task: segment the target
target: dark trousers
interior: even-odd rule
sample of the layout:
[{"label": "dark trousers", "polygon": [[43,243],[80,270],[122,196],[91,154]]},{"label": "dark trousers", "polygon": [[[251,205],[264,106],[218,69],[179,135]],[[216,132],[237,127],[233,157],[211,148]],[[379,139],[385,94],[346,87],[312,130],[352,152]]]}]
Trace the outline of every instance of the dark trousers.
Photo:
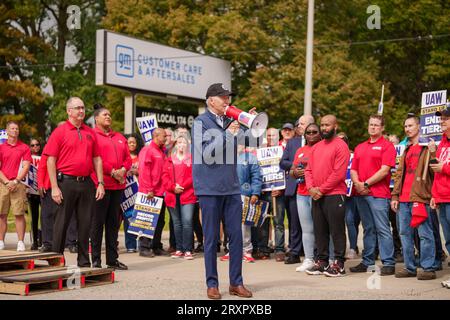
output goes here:
[{"label": "dark trousers", "polygon": [[91,267],[88,250],[91,221],[95,205],[95,188],[94,184],[90,178],[83,181],[78,181],[65,178],[61,181],[58,181],[58,185],[62,193],[63,197],[62,204],[58,205],[54,221],[53,236],[53,251],[63,254],[64,250],[67,230],[71,221],[73,214],[75,214],[78,228],[78,252],[77,263],[79,267]]},{"label": "dark trousers", "polygon": [[[53,234],[54,220],[55,216],[58,206],[53,200],[51,196],[51,189],[48,189],[41,200],[41,220],[42,240],[42,244],[47,247],[51,248],[53,240]],[[75,215],[73,215],[71,220],[67,231],[66,238],[65,246],[76,245],[77,241],[77,226],[76,222]]]},{"label": "dark trousers", "polygon": [[330,234],[334,245],[334,251],[335,259],[344,264],[346,245],[345,222],[345,195],[330,195],[328,196],[324,196],[318,200],[312,200],[312,212],[315,238],[317,249],[317,256],[319,260],[328,261],[329,257],[329,252]]},{"label": "dark trousers", "polygon": [[203,244],[203,236],[202,225],[200,221],[200,207],[198,203],[199,202],[196,202],[194,207],[193,224],[193,230],[199,244]]},{"label": "dark trousers", "polygon": [[139,251],[148,251],[152,249],[162,249],[163,247],[161,240],[162,233],[165,223],[165,214],[166,206],[164,200],[162,206],[159,216],[155,230],[153,239],[152,239],[145,237],[140,237],[139,240]]},{"label": "dark trousers", "polygon": [[397,219],[396,214],[390,207],[389,210],[389,218],[391,226],[393,239],[394,245],[394,255],[401,254],[402,250],[401,241],[397,225]]},{"label": "dark trousers", "polygon": [[243,284],[242,273],[242,252],[243,248],[242,237],[242,205],[241,194],[236,195],[216,196],[199,196],[199,201],[202,212],[202,216],[204,239],[204,256],[206,275],[206,281],[207,287],[219,287],[217,267],[217,244],[219,240],[220,232],[220,222],[223,217],[225,224],[225,232],[229,240],[230,259],[229,264],[229,269],[230,285],[237,286]]},{"label": "dark trousers", "polygon": [[300,253],[303,253],[302,236],[302,232],[298,213],[296,195],[292,196],[285,196],[285,203],[286,209],[289,219],[288,224],[289,222],[289,243],[290,253],[296,256],[300,256]]},{"label": "dark trousers", "polygon": [[91,230],[92,262],[94,264],[101,264],[101,251],[103,235],[103,229],[105,229],[106,265],[113,265],[116,263],[118,256],[117,242],[118,238],[119,225],[120,204],[123,192],[123,190],[106,190],[104,198],[96,202],[95,208],[95,212],[92,219]]},{"label": "dark trousers", "polygon": [[128,218],[124,216],[123,220],[124,224],[125,241],[126,249],[132,249],[136,250],[137,248],[137,241],[136,243],[137,236],[133,234],[131,234],[127,232],[129,227],[129,222]]},{"label": "dark trousers", "polygon": [[31,221],[32,233],[33,243],[36,244],[40,241],[42,241],[39,236],[39,215],[40,197],[39,195],[29,194],[28,195],[28,200],[30,205],[31,213]]}]

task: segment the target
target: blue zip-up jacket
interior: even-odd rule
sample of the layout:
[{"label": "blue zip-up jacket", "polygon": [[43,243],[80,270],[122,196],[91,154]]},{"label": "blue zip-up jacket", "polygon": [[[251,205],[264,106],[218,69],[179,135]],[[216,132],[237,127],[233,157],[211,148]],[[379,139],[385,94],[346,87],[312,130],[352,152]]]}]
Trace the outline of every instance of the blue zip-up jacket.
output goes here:
[{"label": "blue zip-up jacket", "polygon": [[238,156],[238,160],[237,171],[240,184],[241,194],[247,196],[257,195],[259,197],[261,193],[262,184],[262,180],[260,172],[260,166],[258,165],[256,156],[248,152],[244,152]]},{"label": "blue zip-up jacket", "polygon": [[240,186],[237,171],[237,145],[244,137],[241,129],[236,137],[225,129],[233,120],[225,117],[223,129],[216,121],[216,116],[207,109],[206,112],[196,117],[191,131],[192,143],[193,177],[194,191],[196,196],[227,195],[231,195],[240,194]]}]

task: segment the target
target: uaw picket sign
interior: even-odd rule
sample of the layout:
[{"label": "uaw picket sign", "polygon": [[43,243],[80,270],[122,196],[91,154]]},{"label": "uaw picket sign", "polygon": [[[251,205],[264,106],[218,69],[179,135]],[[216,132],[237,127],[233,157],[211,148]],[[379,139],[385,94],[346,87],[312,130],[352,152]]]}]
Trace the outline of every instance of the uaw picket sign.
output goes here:
[{"label": "uaw picket sign", "polygon": [[126,187],[123,193],[120,205],[123,213],[126,218],[130,218],[132,214],[132,212],[134,208],[135,201],[138,191],[138,182],[137,178],[133,175],[129,176],[127,176],[126,181]]},{"label": "uaw picket sign", "polygon": [[136,122],[138,126],[140,132],[145,145],[151,144],[150,143],[152,139],[152,133],[158,126],[155,115],[151,115],[149,116],[136,118]]},{"label": "uaw picket sign", "polygon": [[243,206],[242,224],[247,225],[258,227],[262,225],[267,215],[269,205],[268,201],[258,200],[254,205],[250,203],[250,197],[241,195]]},{"label": "uaw picket sign", "polygon": [[442,137],[440,122],[440,118],[434,114],[438,111],[442,111],[446,106],[447,90],[442,90],[440,91],[426,92],[422,93],[421,115],[420,120],[420,128],[419,145],[428,145],[430,138],[439,143]]},{"label": "uaw picket sign", "polygon": [[145,237],[153,239],[158,220],[162,206],[163,202],[163,198],[158,197],[154,197],[151,199],[147,199],[147,195],[138,191],[136,198],[133,214],[129,221],[128,233],[137,235],[139,237]]},{"label": "uaw picket sign", "polygon": [[273,147],[269,147],[257,149],[257,155],[258,163],[260,167],[262,179],[262,191],[282,190],[286,188],[285,177],[285,172],[281,169],[279,165],[283,152],[282,146],[275,146]]}]

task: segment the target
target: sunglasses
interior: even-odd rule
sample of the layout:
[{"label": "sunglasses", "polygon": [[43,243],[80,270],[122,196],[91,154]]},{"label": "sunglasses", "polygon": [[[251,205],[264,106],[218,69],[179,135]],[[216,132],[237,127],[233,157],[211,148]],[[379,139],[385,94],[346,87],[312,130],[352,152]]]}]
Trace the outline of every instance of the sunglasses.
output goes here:
[{"label": "sunglasses", "polygon": [[306,135],[312,135],[317,134],[320,132],[318,131],[306,131]]},{"label": "sunglasses", "polygon": [[33,147],[40,146],[40,144],[32,144],[29,146]]}]

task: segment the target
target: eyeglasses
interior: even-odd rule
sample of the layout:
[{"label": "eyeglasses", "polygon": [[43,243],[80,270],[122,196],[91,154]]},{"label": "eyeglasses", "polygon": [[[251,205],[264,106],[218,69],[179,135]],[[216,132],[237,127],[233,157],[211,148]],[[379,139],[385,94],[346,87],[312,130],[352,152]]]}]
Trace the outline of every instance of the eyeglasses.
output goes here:
[{"label": "eyeglasses", "polygon": [[40,146],[40,144],[30,144],[31,148],[32,147]]},{"label": "eyeglasses", "polygon": [[85,110],[85,106],[78,106],[76,107],[72,107],[68,109],[82,110]]},{"label": "eyeglasses", "polygon": [[306,131],[306,135],[312,135],[320,133],[317,131]]}]

